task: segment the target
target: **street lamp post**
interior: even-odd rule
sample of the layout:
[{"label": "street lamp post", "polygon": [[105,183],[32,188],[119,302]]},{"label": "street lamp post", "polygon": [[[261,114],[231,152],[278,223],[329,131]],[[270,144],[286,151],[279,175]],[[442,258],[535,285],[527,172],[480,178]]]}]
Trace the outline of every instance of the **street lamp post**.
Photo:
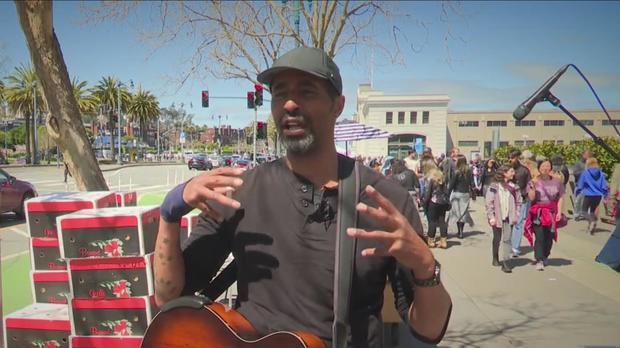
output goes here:
[{"label": "street lamp post", "polygon": [[122,160],[121,139],[121,119],[122,121],[121,112],[121,84],[119,80],[117,92],[118,107],[117,111],[118,117],[117,123],[119,124],[117,125],[118,131],[118,152],[117,163],[118,165],[122,165]]},{"label": "street lamp post", "polygon": [[38,143],[37,138],[38,138],[37,123],[37,104],[36,85],[37,87],[36,81],[34,81],[33,88],[33,126],[34,132],[33,141],[33,154],[34,152],[33,160],[33,164],[38,164],[38,159],[37,148]]}]

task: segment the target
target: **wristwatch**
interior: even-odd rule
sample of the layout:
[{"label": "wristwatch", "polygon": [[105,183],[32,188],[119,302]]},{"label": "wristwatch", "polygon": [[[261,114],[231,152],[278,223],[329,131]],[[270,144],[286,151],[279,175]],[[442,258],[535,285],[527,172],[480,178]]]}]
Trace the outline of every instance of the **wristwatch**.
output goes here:
[{"label": "wristwatch", "polygon": [[435,262],[434,272],[433,276],[427,279],[418,280],[415,276],[412,271],[413,282],[416,287],[432,287],[436,286],[440,284],[440,278],[441,266],[440,264],[436,259]]}]

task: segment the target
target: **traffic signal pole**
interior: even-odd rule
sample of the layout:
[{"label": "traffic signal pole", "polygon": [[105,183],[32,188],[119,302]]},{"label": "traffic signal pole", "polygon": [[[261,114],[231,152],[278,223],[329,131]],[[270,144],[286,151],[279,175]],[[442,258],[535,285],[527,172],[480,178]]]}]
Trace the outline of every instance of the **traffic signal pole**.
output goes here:
[{"label": "traffic signal pole", "polygon": [[253,130],[253,157],[252,164],[253,168],[256,167],[256,150],[257,130],[257,108],[258,107],[254,106],[254,111],[255,111],[254,115]]}]

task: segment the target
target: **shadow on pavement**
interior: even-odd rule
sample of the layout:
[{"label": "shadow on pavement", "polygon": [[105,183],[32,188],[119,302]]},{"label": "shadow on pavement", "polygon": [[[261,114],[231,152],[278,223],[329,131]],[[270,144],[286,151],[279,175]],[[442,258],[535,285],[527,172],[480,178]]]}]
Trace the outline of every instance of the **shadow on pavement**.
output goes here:
[{"label": "shadow on pavement", "polygon": [[[495,308],[491,312],[495,314],[487,323],[471,322],[461,326],[456,330],[452,330],[449,326],[444,338],[438,347],[489,347],[489,341],[496,343],[504,341],[510,347],[532,347],[532,342],[540,342],[536,347],[555,346],[551,343],[561,345],[567,342],[560,337],[562,332],[570,332],[574,333],[573,337],[589,331],[594,327],[607,326],[606,321],[615,319],[615,313],[594,302],[581,302],[551,305],[543,300],[542,301],[535,299],[521,303],[517,306],[508,300],[497,300],[497,298],[510,297],[511,292],[497,292],[490,296],[493,300],[477,298],[478,305],[489,306]],[[558,336],[557,341],[547,339],[538,341],[541,331],[554,331]],[[590,318],[591,324],[583,325],[583,317]],[[608,340],[613,330],[606,330],[605,335],[601,332]],[[580,347],[582,342],[576,342],[575,346]]]}]

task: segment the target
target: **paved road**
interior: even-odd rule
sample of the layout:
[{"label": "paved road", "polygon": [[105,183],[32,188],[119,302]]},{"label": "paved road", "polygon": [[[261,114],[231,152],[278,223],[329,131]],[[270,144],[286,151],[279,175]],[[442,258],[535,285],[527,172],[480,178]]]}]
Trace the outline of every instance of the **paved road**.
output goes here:
[{"label": "paved road", "polygon": [[[123,191],[138,191],[138,197],[145,194],[168,191],[176,183],[183,181],[201,172],[190,170],[184,165],[163,164],[165,165],[139,166],[126,166],[120,169],[115,165],[105,165],[101,167],[110,190]],[[47,166],[39,167],[3,167],[7,172],[19,179],[28,181],[34,184],[39,194],[43,195],[55,192],[77,191],[74,181],[70,176],[68,182],[64,184],[64,167]],[[17,220],[11,212],[0,215],[1,256],[3,260],[13,256],[28,252],[29,248],[27,228],[24,221]]]}]

